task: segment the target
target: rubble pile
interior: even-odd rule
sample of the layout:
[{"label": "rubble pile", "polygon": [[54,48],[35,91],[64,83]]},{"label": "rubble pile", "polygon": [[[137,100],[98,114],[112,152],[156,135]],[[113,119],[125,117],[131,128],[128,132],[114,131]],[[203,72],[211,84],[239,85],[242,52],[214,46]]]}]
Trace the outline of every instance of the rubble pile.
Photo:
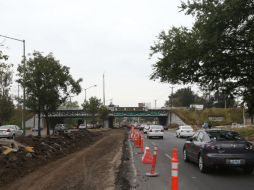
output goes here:
[{"label": "rubble pile", "polygon": [[42,138],[31,136],[19,137],[14,140],[0,140],[0,187],[9,183],[17,178],[21,177],[33,171],[40,166],[69,154],[87,146],[91,144],[97,140],[102,137],[102,133],[98,132],[90,132],[86,130],[80,131],[74,131],[70,133],[63,134],[55,136],[51,136]]}]

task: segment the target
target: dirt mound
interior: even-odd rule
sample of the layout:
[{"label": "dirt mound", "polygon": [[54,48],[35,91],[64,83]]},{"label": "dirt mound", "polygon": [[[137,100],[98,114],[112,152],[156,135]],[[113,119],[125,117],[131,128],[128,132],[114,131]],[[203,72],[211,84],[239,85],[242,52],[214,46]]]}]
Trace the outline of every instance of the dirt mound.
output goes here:
[{"label": "dirt mound", "polygon": [[42,138],[30,136],[16,138],[15,140],[25,145],[34,147],[34,153],[29,153],[21,149],[19,151],[10,153],[7,155],[0,155],[0,188],[5,185],[12,182],[18,178],[22,177],[38,168],[39,167],[59,158],[63,157],[68,154],[72,153],[91,144],[101,138],[104,135],[100,132],[92,132],[85,130],[81,131],[75,131],[70,133],[64,134],[57,136],[53,136]]}]

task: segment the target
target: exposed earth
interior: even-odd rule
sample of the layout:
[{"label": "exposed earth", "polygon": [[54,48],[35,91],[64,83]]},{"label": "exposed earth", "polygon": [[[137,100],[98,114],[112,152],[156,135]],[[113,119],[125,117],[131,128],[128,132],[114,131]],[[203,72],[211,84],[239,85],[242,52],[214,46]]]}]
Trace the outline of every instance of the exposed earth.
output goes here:
[{"label": "exposed earth", "polygon": [[1,155],[0,160],[0,189],[11,190],[61,190],[74,189],[76,190],[87,189],[91,190],[102,189],[112,190],[117,189],[129,189],[129,182],[126,178],[127,167],[125,165],[125,160],[128,160],[128,155],[126,155],[126,141],[127,135],[125,130],[121,129],[113,129],[105,130],[101,130],[81,131],[73,132],[66,134],[44,138],[32,137],[23,137],[17,140],[22,143],[34,147],[35,153],[27,153],[23,151],[14,152],[7,155]]}]

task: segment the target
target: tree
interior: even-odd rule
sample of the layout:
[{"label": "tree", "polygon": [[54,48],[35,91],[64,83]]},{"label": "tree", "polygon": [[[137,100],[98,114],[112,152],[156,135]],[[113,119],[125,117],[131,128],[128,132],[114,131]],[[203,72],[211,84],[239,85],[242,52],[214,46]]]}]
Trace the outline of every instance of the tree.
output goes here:
[{"label": "tree", "polygon": [[2,50],[1,52],[0,50],[0,125],[5,122],[9,121],[9,120],[13,114],[14,108],[13,102],[9,94],[10,88],[12,81],[12,71],[11,69],[12,65],[6,63],[7,59],[8,61],[8,56],[3,54]]},{"label": "tree", "polygon": [[[152,55],[159,53],[160,57],[153,67],[154,70],[150,79],[159,79],[163,82],[169,82],[175,84],[180,84],[197,83],[201,86],[209,89],[209,91],[219,91],[226,95],[242,96],[245,101],[249,100],[248,96],[254,98],[254,65],[253,61],[254,55],[254,16],[253,14],[254,4],[253,0],[202,0],[194,0],[181,3],[181,11],[184,11],[186,15],[191,15],[195,17],[195,23],[191,29],[184,27],[173,27],[167,32],[164,31],[159,34],[157,42],[151,47]],[[250,106],[248,109],[252,109]]]},{"label": "tree", "polygon": [[59,109],[80,109],[80,107],[77,101],[71,102],[73,101],[68,101],[60,105]]},{"label": "tree", "polygon": [[104,121],[107,118],[108,112],[107,108],[101,103],[101,100],[96,97],[92,97],[88,100],[90,101],[86,101],[82,104],[84,111],[91,115],[92,119],[92,123],[93,125],[96,124],[97,120],[96,115],[98,115],[100,119]]},{"label": "tree", "polygon": [[[176,92],[172,94],[172,98],[173,106],[178,107],[188,107],[192,104],[204,104],[204,99],[203,99],[196,94],[190,89],[192,88],[183,88],[176,91]],[[167,106],[171,106],[171,103],[168,101],[166,101],[165,105]],[[171,95],[170,94],[169,99],[171,99]]]},{"label": "tree", "polygon": [[54,57],[52,53],[44,56],[39,52],[35,51],[26,63],[26,68],[23,64],[18,66],[18,75],[19,77],[18,82],[23,86],[25,86],[26,92],[26,100],[25,105],[33,111],[38,114],[38,136],[40,136],[40,117],[42,113],[45,115],[47,126],[47,135],[49,135],[49,126],[48,113],[56,110],[60,105],[64,103],[71,94],[78,94],[82,91],[79,83],[83,80],[82,79],[74,80],[71,75],[68,67],[61,65]]},{"label": "tree", "polygon": [[109,111],[107,107],[103,105],[101,105],[98,111],[100,119],[101,119],[103,127],[104,127],[104,122],[108,117]]}]

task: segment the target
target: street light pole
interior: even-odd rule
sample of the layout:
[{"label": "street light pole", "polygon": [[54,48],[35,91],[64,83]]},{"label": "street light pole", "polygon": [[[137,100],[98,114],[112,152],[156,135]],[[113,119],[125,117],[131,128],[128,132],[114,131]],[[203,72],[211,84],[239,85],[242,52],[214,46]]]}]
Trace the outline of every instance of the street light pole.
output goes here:
[{"label": "street light pole", "polygon": [[171,90],[170,103],[170,108],[171,106],[170,111],[170,125],[171,127],[172,117],[172,113],[173,103],[172,94],[173,96],[173,91],[174,87],[172,85]]},{"label": "street light pole", "polygon": [[[26,131],[24,113],[25,111],[25,87],[23,83],[23,98],[22,113],[22,123],[23,135],[25,135]],[[13,40],[18,41],[23,43],[23,60],[24,68],[26,67],[26,62],[25,49],[26,45],[25,44],[25,40],[17,39],[18,38],[13,38],[8,36],[2,35],[0,35],[0,37],[1,37]],[[25,69],[24,69],[24,73],[23,78],[24,80],[26,72]]]},{"label": "street light pole", "polygon": [[[93,85],[89,87],[84,89],[85,93],[85,105],[87,101],[86,98],[86,94],[87,90],[93,87],[97,87],[97,85]],[[87,129],[87,117],[86,108],[86,104],[84,108],[85,114],[85,125]]]}]

